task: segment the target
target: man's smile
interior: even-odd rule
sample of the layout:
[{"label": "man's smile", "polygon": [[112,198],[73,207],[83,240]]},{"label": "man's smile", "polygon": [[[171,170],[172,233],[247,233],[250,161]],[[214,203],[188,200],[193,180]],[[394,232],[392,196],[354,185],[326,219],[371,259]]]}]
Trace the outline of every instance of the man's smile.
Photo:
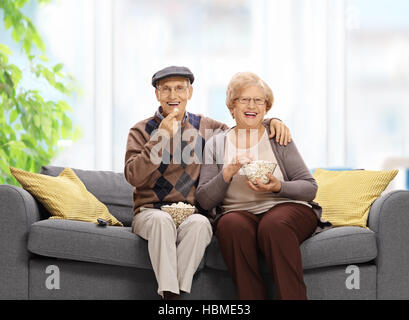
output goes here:
[{"label": "man's smile", "polygon": [[167,105],[170,107],[175,108],[173,107],[178,107],[180,105],[180,101],[173,101],[171,102],[167,102]]}]

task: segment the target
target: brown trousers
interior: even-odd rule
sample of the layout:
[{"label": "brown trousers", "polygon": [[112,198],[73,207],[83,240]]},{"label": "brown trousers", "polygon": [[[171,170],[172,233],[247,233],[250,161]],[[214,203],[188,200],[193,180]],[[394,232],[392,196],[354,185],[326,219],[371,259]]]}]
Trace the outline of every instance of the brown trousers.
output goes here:
[{"label": "brown trousers", "polygon": [[221,217],[217,224],[216,233],[223,256],[233,280],[237,287],[239,299],[267,299],[266,287],[260,274],[258,260],[258,253],[261,249],[272,275],[276,290],[279,299],[289,299],[294,300],[307,299],[306,288],[303,278],[300,244],[306,239],[311,236],[317,225],[317,218],[312,209],[302,204],[290,203],[284,203],[275,206],[265,213],[257,215],[244,211],[229,212]]}]

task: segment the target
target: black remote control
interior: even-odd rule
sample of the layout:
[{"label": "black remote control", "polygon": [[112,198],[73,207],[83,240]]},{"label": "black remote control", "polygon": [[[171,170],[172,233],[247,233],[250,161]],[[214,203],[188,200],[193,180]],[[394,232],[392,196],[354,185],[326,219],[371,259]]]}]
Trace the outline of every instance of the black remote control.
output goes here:
[{"label": "black remote control", "polygon": [[108,225],[108,221],[101,218],[97,218],[98,225],[101,226],[106,226]]}]

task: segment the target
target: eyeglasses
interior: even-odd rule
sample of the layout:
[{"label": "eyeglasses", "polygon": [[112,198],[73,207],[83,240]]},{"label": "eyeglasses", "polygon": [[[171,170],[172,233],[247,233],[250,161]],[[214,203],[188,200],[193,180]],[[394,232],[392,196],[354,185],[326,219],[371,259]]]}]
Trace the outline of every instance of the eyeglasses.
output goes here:
[{"label": "eyeglasses", "polygon": [[187,91],[185,90],[189,87],[185,86],[183,86],[179,85],[181,86],[171,87],[166,86],[160,87],[158,87],[158,89],[163,96],[168,96],[171,94],[172,90],[174,91],[176,95],[181,96],[182,96],[186,95]]},{"label": "eyeglasses", "polygon": [[250,103],[252,99],[256,105],[264,105],[266,103],[266,99],[259,97],[252,98],[248,97],[239,97],[241,98],[236,98],[235,101],[238,101],[240,104],[248,106]]}]

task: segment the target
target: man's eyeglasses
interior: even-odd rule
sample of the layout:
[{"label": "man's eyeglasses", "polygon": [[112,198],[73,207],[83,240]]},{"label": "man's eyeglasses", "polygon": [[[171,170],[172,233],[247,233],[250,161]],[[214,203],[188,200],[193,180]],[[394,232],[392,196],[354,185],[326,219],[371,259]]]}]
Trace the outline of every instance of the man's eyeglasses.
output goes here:
[{"label": "man's eyeglasses", "polygon": [[250,104],[251,100],[253,100],[256,105],[264,105],[266,103],[266,99],[259,97],[252,98],[248,97],[242,97],[234,99],[237,101],[241,104],[246,106]]},{"label": "man's eyeglasses", "polygon": [[172,90],[174,91],[176,95],[181,96],[186,95],[187,91],[185,90],[189,87],[185,86],[180,86],[172,87],[165,86],[161,87],[158,87],[158,89],[162,95],[167,96],[168,96],[171,94]]}]

